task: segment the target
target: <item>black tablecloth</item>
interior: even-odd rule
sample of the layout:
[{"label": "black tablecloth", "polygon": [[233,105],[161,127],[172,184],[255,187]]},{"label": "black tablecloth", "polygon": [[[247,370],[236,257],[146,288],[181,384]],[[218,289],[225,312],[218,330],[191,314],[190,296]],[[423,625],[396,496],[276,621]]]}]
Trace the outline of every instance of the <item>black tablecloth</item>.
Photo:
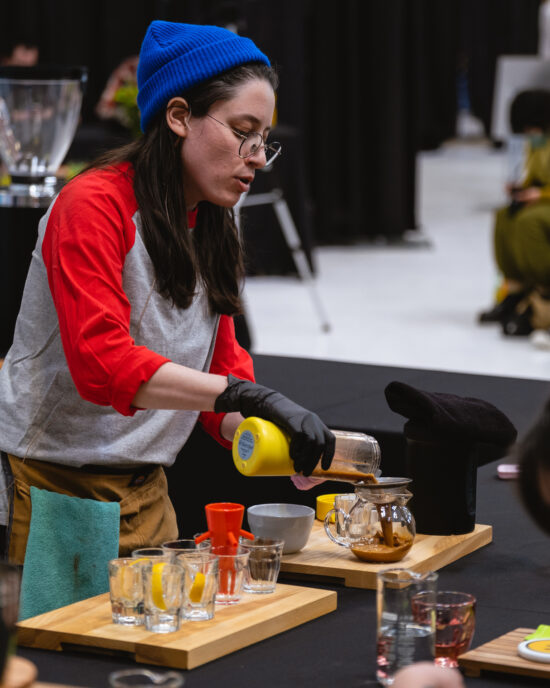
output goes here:
[{"label": "black tablecloth", "polygon": [[[534,527],[525,514],[515,494],[515,482],[498,480],[495,463],[479,469],[478,522],[494,525],[493,543],[440,570],[439,588],[472,592],[478,599],[477,624],[473,645],[478,645],[518,627],[535,627],[540,623],[550,623],[550,543],[547,537]],[[374,685],[375,657],[375,591],[321,585],[338,591],[338,608],[335,612],[198,668],[186,672],[186,688],[221,686],[228,688],[256,687],[275,688],[286,686],[325,688],[341,685],[347,688]],[[60,653],[20,648],[19,654],[33,661],[38,667],[40,680],[92,687],[106,687],[109,672],[131,665],[128,659],[68,652]],[[466,680],[467,687],[486,688],[496,686],[534,686],[548,683],[516,676],[508,678],[495,674],[485,674],[480,678]]]},{"label": "black tablecloth", "polygon": [[397,380],[430,392],[441,392],[482,399],[493,404],[508,416],[521,434],[527,430],[550,394],[550,383],[545,381],[385,366],[380,366],[278,356],[254,355],[254,364],[257,381],[278,390],[304,406],[318,413],[329,427],[347,430],[358,430],[375,436],[382,448],[382,469],[385,474],[398,475],[403,471],[405,444],[402,433],[405,419],[388,408],[383,391],[389,382]]},{"label": "black tablecloth", "polygon": [[[265,356],[255,356],[257,380],[278,389],[321,414],[330,427],[368,431],[382,441],[383,465],[399,465],[403,420],[388,409],[382,392],[386,384],[395,378],[426,390],[478,397],[492,402],[507,414],[522,433],[529,426],[548,394],[547,382]],[[440,573],[440,589],[454,589],[472,592],[478,599],[478,613],[474,647],[518,627],[535,627],[541,623],[550,624],[550,541],[528,519],[516,495],[516,482],[497,479],[495,462],[478,469],[477,522],[494,525],[494,543],[444,568]],[[327,585],[338,592],[338,611],[186,673],[186,688],[221,685],[225,688],[299,686],[321,687],[374,685],[375,657],[375,592]],[[198,428],[173,467],[168,471],[170,490],[179,518],[182,537],[205,527],[202,507],[206,501],[240,501],[246,504],[270,501],[313,503],[316,492],[298,493],[287,478],[246,478],[236,472],[227,453]],[[58,653],[21,648],[19,653],[37,663],[40,680],[92,687],[106,686],[109,672],[132,664],[128,658],[93,656],[70,652]],[[481,679],[467,679],[468,687],[546,685],[537,680],[486,674]],[[332,491],[327,483],[315,491]]]}]

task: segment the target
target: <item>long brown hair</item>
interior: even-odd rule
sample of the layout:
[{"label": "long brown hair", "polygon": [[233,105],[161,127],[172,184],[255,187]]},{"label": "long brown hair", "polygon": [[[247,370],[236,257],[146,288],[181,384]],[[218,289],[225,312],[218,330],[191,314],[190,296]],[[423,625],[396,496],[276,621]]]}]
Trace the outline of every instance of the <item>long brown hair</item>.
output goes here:
[{"label": "long brown hair", "polygon": [[[154,267],[158,292],[178,306],[187,309],[196,293],[198,280],[204,285],[212,311],[227,314],[235,314],[241,311],[240,291],[244,275],[244,266],[241,246],[233,211],[205,201],[199,203],[195,229],[191,233],[188,228],[186,203],[183,190],[183,166],[181,154],[182,140],[167,126],[164,109],[156,115],[143,136],[130,144],[106,153],[92,163],[88,169],[108,167],[128,160],[134,168],[134,190],[140,213],[144,242]],[[278,77],[272,67],[256,63],[239,66],[181,94],[187,101],[194,116],[203,118],[215,102],[232,98],[240,85],[252,79],[265,79],[275,91]]]}]

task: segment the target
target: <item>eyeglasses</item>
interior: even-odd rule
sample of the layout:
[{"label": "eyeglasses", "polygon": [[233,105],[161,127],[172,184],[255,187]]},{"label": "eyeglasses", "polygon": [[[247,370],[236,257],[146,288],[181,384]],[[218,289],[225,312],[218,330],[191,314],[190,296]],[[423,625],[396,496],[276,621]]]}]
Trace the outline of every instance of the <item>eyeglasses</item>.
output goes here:
[{"label": "eyeglasses", "polygon": [[260,133],[256,132],[242,133],[225,123],[217,119],[208,113],[207,116],[221,125],[233,132],[237,137],[241,139],[241,143],[239,147],[238,156],[242,159],[246,159],[258,153],[263,149],[265,151],[266,161],[264,167],[270,166],[281,153],[282,149],[281,143],[277,142],[265,143]]}]

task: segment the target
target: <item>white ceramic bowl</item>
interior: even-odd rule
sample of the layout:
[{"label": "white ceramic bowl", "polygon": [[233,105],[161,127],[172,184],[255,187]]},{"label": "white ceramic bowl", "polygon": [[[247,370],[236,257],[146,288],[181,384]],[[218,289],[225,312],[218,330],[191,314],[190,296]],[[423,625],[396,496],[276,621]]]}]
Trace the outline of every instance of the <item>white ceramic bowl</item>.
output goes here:
[{"label": "white ceramic bowl", "polygon": [[305,505],[278,503],[253,505],[247,509],[248,522],[252,533],[257,537],[284,540],[283,554],[299,551],[306,545],[312,528],[315,516],[315,510]]}]

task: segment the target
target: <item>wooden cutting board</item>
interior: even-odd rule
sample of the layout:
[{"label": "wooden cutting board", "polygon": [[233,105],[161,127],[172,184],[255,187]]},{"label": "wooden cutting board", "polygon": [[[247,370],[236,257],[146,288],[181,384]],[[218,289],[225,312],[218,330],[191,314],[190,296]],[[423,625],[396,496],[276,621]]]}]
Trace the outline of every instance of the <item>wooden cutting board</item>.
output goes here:
[{"label": "wooden cutting board", "polygon": [[182,669],[191,669],[292,628],[335,610],[337,598],[334,591],[278,584],[275,592],[270,594],[244,594],[238,605],[216,606],[215,619],[197,622],[185,621],[178,632],[163,634],[151,633],[143,627],[126,627],[112,623],[109,597],[107,593],[26,620],[18,624],[18,645],[53,650],[62,650],[68,647],[103,649],[107,652],[117,651],[131,655],[138,662]]},{"label": "wooden cutting board", "polygon": [[550,679],[550,665],[525,659],[517,655],[517,645],[524,640],[526,635],[532,633],[534,629],[524,628],[518,628],[489,642],[459,656],[458,663],[467,676],[478,677],[482,670],[530,676],[532,677]]},{"label": "wooden cutting board", "polygon": [[474,531],[463,535],[439,536],[416,534],[413,546],[402,560],[394,564],[388,563],[370,563],[359,560],[349,549],[334,543],[327,536],[322,523],[315,521],[309,540],[305,548],[299,552],[282,556],[281,572],[309,579],[339,579],[348,587],[375,589],[377,571],[393,566],[406,568],[419,572],[437,570],[462,557],[492,542],[492,526],[476,524]]}]

